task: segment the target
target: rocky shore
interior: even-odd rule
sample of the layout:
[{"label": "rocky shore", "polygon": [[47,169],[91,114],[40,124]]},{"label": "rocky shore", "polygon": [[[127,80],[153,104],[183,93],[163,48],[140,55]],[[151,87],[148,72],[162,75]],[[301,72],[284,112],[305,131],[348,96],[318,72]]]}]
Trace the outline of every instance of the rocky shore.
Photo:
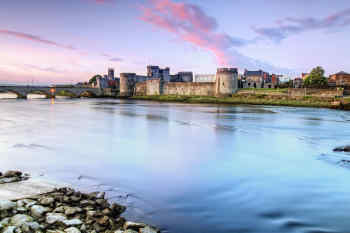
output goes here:
[{"label": "rocky shore", "polygon": [[[96,192],[87,194],[68,188],[58,188],[49,193],[29,197],[24,199],[16,200],[0,200],[0,233],[25,233],[29,232],[38,233],[97,233],[101,232],[106,233],[160,233],[159,229],[142,223],[137,223],[125,220],[121,215],[127,208],[116,203],[110,204],[105,197],[105,193]],[[16,177],[21,177],[18,181],[22,181],[22,177],[28,178],[28,176],[23,176],[18,173],[14,176],[7,177],[10,173],[5,173],[1,179]]]},{"label": "rocky shore", "polygon": [[28,180],[30,176],[28,175],[30,174],[22,174],[22,172],[18,171],[8,171],[4,173],[0,172],[0,184],[3,184],[17,182],[21,181]]}]

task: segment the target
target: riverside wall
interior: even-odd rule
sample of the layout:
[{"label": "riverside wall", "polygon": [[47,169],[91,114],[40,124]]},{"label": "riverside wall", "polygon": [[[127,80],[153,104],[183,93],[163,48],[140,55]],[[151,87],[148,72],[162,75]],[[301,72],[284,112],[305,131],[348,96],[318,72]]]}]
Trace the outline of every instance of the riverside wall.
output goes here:
[{"label": "riverside wall", "polygon": [[239,90],[236,94],[239,95],[265,95],[272,96],[291,97],[293,98],[298,97],[306,97],[327,98],[342,97],[344,94],[344,90],[340,88],[338,89],[323,89],[303,88],[291,88],[287,89],[283,89],[279,91],[275,90],[272,91],[268,89],[243,89]]}]

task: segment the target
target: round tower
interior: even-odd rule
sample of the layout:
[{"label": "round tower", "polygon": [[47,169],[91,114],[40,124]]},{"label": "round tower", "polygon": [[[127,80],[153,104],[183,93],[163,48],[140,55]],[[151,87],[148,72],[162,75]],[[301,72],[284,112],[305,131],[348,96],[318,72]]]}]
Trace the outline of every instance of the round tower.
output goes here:
[{"label": "round tower", "polygon": [[132,87],[131,86],[132,80],[128,80],[135,77],[135,73],[120,73],[120,96],[126,97],[131,96]]},{"label": "round tower", "polygon": [[217,69],[216,80],[216,88],[215,92],[216,96],[227,96],[231,95],[237,90],[238,72],[237,68],[219,68]]}]

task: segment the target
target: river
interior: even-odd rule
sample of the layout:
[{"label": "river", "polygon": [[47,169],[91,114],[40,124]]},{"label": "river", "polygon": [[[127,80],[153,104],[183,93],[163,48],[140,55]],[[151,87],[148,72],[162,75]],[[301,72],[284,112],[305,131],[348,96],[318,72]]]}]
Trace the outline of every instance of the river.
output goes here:
[{"label": "river", "polygon": [[307,233],[350,232],[350,168],[344,161],[350,155],[332,152],[333,147],[349,144],[350,126],[350,112],[322,109],[260,106],[236,106],[202,105],[107,99],[80,99],[32,100],[0,99],[0,142],[1,170],[20,169],[35,176],[41,176],[71,184],[83,190],[93,191],[98,190],[106,191],[108,198],[128,206],[125,217],[138,221],[143,221],[161,227],[165,232],[176,233],[208,232],[222,233],[226,232],[235,233],[303,232]]}]

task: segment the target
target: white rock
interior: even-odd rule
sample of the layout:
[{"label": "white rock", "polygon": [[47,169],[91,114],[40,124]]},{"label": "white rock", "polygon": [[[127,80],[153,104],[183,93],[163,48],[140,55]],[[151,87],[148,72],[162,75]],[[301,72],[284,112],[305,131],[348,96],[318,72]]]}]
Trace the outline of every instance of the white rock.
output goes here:
[{"label": "white rock", "polygon": [[124,233],[138,233],[138,232],[131,229],[127,229],[129,230],[124,231]]},{"label": "white rock", "polygon": [[10,224],[15,226],[19,227],[26,223],[34,221],[33,220],[33,218],[27,215],[22,214],[18,214],[14,216],[13,216],[10,221]]},{"label": "white rock", "polygon": [[0,211],[14,209],[12,208],[16,207],[16,203],[11,201],[5,200],[0,200]]},{"label": "white rock", "polygon": [[72,227],[65,229],[65,232],[68,233],[80,233],[82,232],[78,229],[74,227]]},{"label": "white rock", "polygon": [[45,205],[50,205],[55,202],[54,198],[50,197],[47,197],[40,199],[40,204]]},{"label": "white rock", "polygon": [[139,223],[130,221],[126,221],[124,224],[124,230],[126,230],[130,228],[137,229],[146,227],[147,225],[143,223]]},{"label": "white rock", "polygon": [[49,211],[49,208],[38,205],[33,205],[31,208],[31,212],[32,216],[39,218],[43,216],[45,213]]},{"label": "white rock", "polygon": [[139,232],[142,233],[158,233],[159,231],[159,230],[149,226],[147,226],[145,227],[140,229]]},{"label": "white rock", "polygon": [[124,233],[124,231],[120,230],[118,230],[113,233]]},{"label": "white rock", "polygon": [[84,223],[79,219],[73,219],[69,220],[67,220],[61,221],[67,226],[72,226],[81,225]]},{"label": "white rock", "polygon": [[52,224],[58,222],[62,222],[66,220],[66,216],[62,215],[64,214],[58,213],[47,213],[46,217],[46,221],[48,224]]},{"label": "white rock", "polygon": [[16,227],[14,226],[9,226],[5,228],[3,232],[2,230],[2,233],[14,233],[16,229]]}]

